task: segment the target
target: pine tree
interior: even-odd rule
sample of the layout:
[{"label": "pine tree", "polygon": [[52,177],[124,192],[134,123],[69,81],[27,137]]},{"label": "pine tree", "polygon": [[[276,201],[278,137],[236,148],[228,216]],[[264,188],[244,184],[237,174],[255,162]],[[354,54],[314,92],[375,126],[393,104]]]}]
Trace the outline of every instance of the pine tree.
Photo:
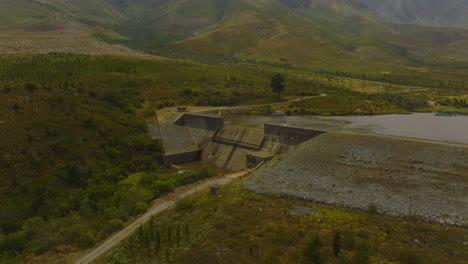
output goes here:
[{"label": "pine tree", "polygon": [[189,225],[187,224],[185,224],[185,232],[186,240],[189,241],[190,241],[190,234]]},{"label": "pine tree", "polygon": [[176,234],[176,240],[177,246],[179,246],[181,238],[180,232],[181,230],[180,224],[177,225]]},{"label": "pine tree", "polygon": [[337,231],[335,234],[333,241],[333,250],[335,257],[338,257],[341,251],[341,236],[339,232]]},{"label": "pine tree", "polygon": [[158,231],[156,231],[155,238],[155,246],[156,252],[160,252],[159,251],[161,247],[161,243],[160,232]]},{"label": "pine tree", "polygon": [[320,253],[320,249],[322,246],[321,240],[320,239],[318,235],[316,235],[316,237],[307,244],[305,251],[307,258],[315,264],[321,264],[322,262],[321,254]]},{"label": "pine tree", "polygon": [[169,226],[167,229],[167,240],[168,244],[171,244],[172,240],[172,234],[171,229]]},{"label": "pine tree", "polygon": [[143,228],[141,223],[138,230],[138,242],[141,243],[142,243],[142,242],[144,238],[143,239],[144,234],[143,233]]},{"label": "pine tree", "polygon": [[153,216],[150,221],[149,226],[149,231],[148,229],[149,235],[149,239],[152,240],[154,239],[154,216]]},{"label": "pine tree", "polygon": [[278,101],[281,100],[281,94],[284,89],[285,89],[284,82],[284,77],[282,74],[278,73],[276,73],[271,79],[271,83],[272,91],[276,93],[278,93]]},{"label": "pine tree", "polygon": [[170,250],[168,247],[166,250],[166,262],[169,262],[170,260]]}]

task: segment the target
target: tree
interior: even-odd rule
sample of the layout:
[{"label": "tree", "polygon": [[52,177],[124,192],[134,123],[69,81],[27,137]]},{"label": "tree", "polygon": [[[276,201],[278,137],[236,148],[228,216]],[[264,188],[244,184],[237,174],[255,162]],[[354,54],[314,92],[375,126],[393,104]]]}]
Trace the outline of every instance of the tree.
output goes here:
[{"label": "tree", "polygon": [[337,231],[335,234],[333,241],[333,250],[335,257],[338,257],[341,251],[341,240],[340,242],[341,237],[339,232]]},{"label": "tree", "polygon": [[321,240],[320,239],[318,235],[308,243],[305,250],[305,253],[307,257],[312,263],[316,264],[320,264],[322,263],[321,252],[320,254],[320,249],[322,246]]},{"label": "tree", "polygon": [[24,88],[30,93],[32,93],[39,88],[38,85],[32,82],[28,82],[24,84]]},{"label": "tree", "polygon": [[156,231],[155,240],[155,248],[158,253],[161,247],[161,243],[160,232],[158,231]]},{"label": "tree", "polygon": [[185,232],[186,240],[189,241],[190,241],[190,234],[189,225],[187,224],[185,224]]},{"label": "tree", "polygon": [[271,79],[271,83],[272,91],[278,93],[278,102],[281,98],[281,94],[284,89],[285,89],[284,82],[284,77],[282,74],[278,73],[276,73]]},{"label": "tree", "polygon": [[176,234],[176,240],[177,246],[179,246],[181,238],[181,233],[180,235],[181,229],[181,228],[180,224],[177,225]]}]

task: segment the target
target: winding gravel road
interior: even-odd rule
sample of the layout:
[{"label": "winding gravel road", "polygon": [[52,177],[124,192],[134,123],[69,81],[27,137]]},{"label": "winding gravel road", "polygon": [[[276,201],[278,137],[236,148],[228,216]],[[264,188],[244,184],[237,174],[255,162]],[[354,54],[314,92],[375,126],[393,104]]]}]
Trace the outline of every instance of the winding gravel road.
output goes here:
[{"label": "winding gravel road", "polygon": [[179,200],[217,183],[224,184],[231,182],[234,179],[246,175],[250,171],[242,171],[228,174],[218,177],[209,179],[196,183],[181,187],[175,191],[162,197],[157,199],[151,203],[146,213],[139,216],[124,228],[112,235],[93,249],[72,263],[79,264],[85,264],[90,263],[100,257],[112,248],[135,232],[141,224],[145,224],[147,222],[155,215],[174,205]]}]

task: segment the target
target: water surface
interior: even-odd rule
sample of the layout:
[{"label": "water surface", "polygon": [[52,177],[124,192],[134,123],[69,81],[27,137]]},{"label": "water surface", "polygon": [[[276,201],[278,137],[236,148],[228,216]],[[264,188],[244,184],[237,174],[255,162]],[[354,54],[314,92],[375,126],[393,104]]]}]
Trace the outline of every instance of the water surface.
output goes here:
[{"label": "water surface", "polygon": [[290,116],[282,118],[276,117],[255,116],[235,117],[225,119],[225,124],[239,125],[252,127],[263,128],[264,123],[283,122],[289,125],[329,131],[341,131],[362,132],[425,139],[448,142],[468,144],[468,116],[437,116],[433,113],[413,113],[415,114],[396,115],[352,116],[327,117],[317,116]]}]

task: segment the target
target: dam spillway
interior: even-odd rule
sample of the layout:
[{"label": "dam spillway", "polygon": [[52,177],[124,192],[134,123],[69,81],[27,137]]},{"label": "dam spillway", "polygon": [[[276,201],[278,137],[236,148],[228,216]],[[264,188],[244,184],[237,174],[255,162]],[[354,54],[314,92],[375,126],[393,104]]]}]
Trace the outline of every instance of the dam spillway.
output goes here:
[{"label": "dam spillway", "polygon": [[165,151],[164,158],[164,165],[168,166],[198,160],[229,170],[240,170],[250,166],[254,166],[263,161],[267,161],[275,155],[286,152],[292,147],[326,132],[290,126],[285,124],[273,123],[265,124],[264,129],[224,124],[224,118],[218,115],[213,114],[193,112],[180,113],[173,111],[158,112],[157,116],[161,139]]}]

